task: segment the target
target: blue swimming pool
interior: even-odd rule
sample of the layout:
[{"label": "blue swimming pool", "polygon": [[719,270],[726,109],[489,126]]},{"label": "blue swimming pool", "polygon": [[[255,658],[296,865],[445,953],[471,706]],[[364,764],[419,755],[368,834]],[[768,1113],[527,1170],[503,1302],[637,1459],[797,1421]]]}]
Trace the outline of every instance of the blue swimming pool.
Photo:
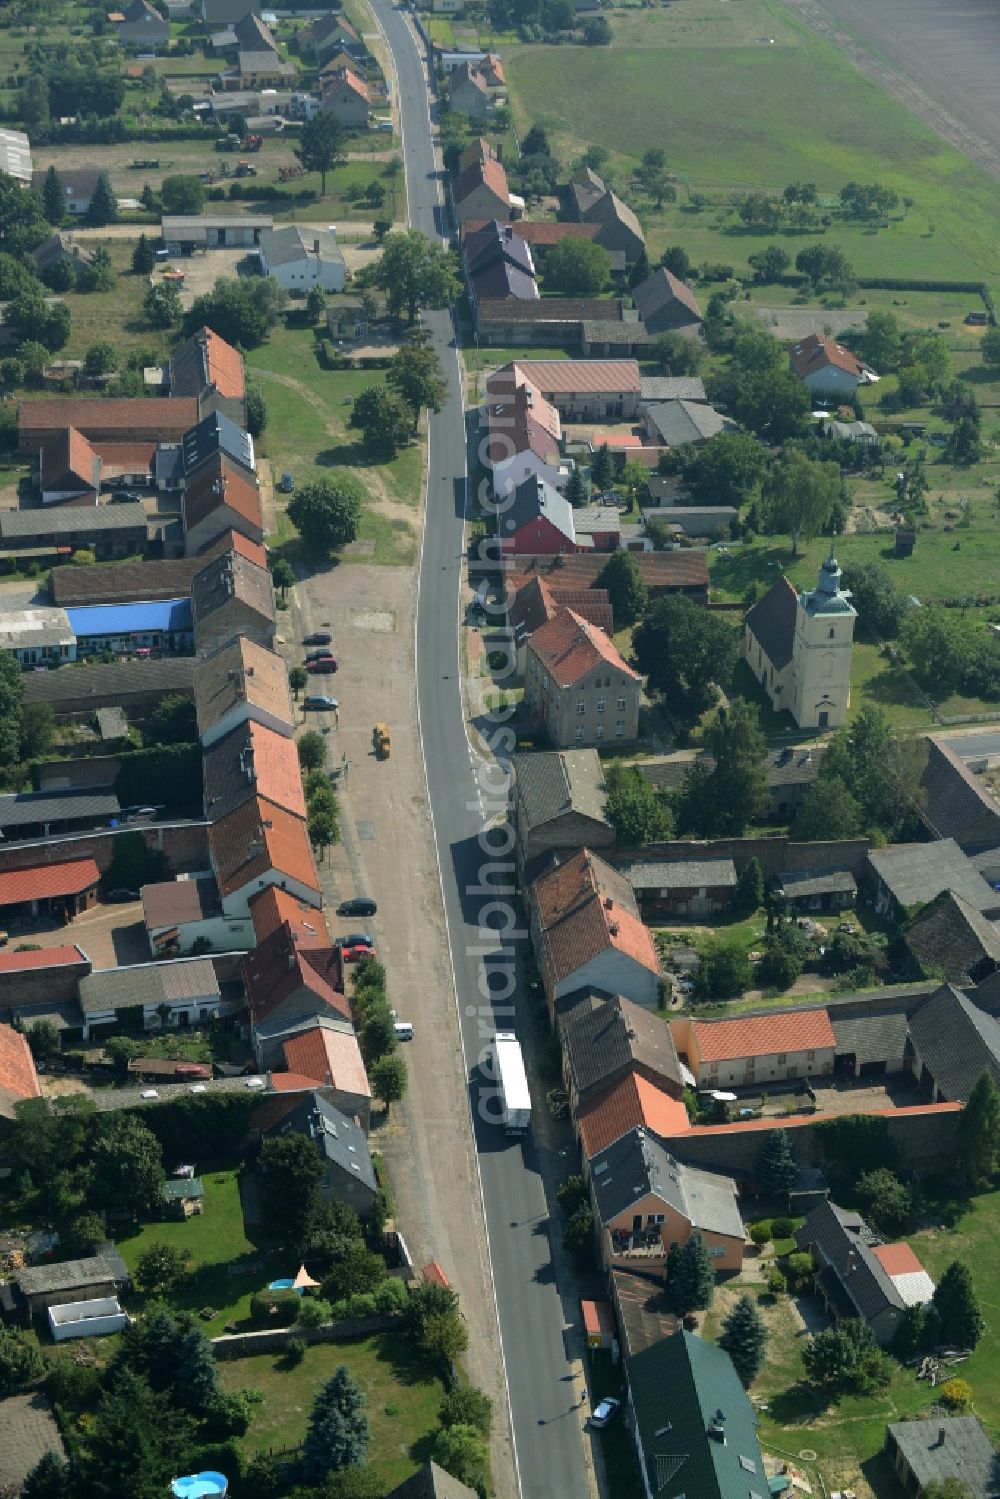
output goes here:
[{"label": "blue swimming pool", "polygon": [[279,1279],[269,1283],[268,1290],[278,1290],[295,1289],[301,1297],[303,1293],[303,1288],[296,1288],[293,1279]]},{"label": "blue swimming pool", "polygon": [[220,1499],[227,1494],[228,1484],[226,1476],[218,1472],[207,1470],[196,1474],[179,1477],[172,1482],[171,1491],[175,1499]]}]

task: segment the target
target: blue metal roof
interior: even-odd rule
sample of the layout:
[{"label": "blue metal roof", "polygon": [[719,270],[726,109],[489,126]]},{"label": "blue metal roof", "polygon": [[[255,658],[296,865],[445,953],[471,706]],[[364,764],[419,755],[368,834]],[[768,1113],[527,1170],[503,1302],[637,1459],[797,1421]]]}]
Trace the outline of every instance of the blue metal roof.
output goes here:
[{"label": "blue metal roof", "polygon": [[77,638],[175,632],[191,632],[193,628],[191,602],[189,598],[120,604],[77,607],[66,611],[72,629]]}]

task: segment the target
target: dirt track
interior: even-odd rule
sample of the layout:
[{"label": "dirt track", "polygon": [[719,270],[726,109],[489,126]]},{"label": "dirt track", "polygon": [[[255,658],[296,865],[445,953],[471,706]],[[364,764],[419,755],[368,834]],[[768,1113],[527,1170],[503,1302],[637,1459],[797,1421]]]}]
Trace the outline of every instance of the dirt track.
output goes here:
[{"label": "dirt track", "polygon": [[994,0],[966,0],[959,12],[938,0],[784,0],[787,5],[813,30],[835,42],[863,72],[937,133],[1000,181],[1000,12]]}]

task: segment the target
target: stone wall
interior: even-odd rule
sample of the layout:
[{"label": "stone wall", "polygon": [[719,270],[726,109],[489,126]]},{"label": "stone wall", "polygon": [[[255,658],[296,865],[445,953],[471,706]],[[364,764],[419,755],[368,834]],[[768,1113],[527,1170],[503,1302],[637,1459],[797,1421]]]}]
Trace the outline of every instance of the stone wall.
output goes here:
[{"label": "stone wall", "polygon": [[170,875],[207,870],[210,866],[207,834],[209,825],[203,821],[182,823],[133,825],[114,830],[103,829],[84,834],[64,836],[54,840],[29,841],[6,847],[0,845],[0,872],[35,867],[77,859],[94,858],[102,874],[112,861],[115,838],[140,831],[148,847],[162,850],[167,857]]},{"label": "stone wall", "polygon": [[798,843],[786,836],[779,835],[764,838],[725,838],[706,841],[680,840],[650,845],[634,850],[618,848],[603,855],[613,864],[628,863],[646,860],[733,859],[738,875],[752,858],[757,857],[766,881],[783,871],[836,868],[850,871],[857,878],[863,874],[870,841],[865,838]]},{"label": "stone wall", "polygon": [[348,1319],[316,1328],[290,1326],[221,1336],[211,1340],[215,1359],[222,1360],[264,1353],[277,1353],[284,1349],[290,1336],[294,1335],[309,1344],[347,1340],[401,1327],[401,1317],[397,1314]]}]

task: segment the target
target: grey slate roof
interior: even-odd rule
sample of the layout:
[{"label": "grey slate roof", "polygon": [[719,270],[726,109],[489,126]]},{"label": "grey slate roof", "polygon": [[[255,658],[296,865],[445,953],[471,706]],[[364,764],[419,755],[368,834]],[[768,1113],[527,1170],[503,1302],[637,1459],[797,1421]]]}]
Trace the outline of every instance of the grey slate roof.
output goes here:
[{"label": "grey slate roof", "polygon": [[12,829],[42,823],[52,823],[86,819],[94,822],[119,816],[121,809],[117,796],[113,792],[85,790],[54,793],[24,793],[0,796],[0,829]]},{"label": "grey slate roof", "polygon": [[387,1499],[474,1499],[476,1493],[430,1460],[388,1494]]},{"label": "grey slate roof", "polygon": [[949,889],[961,895],[976,911],[985,912],[1000,909],[1000,895],[991,888],[952,838],[944,838],[931,843],[898,845],[869,851],[868,861],[877,876],[903,910],[932,900],[943,890]]},{"label": "grey slate roof", "polygon": [[286,1116],[270,1133],[282,1132],[289,1127],[312,1138],[329,1161],[373,1194],[377,1189],[377,1181],[366,1137],[359,1124],[331,1104],[319,1092],[314,1092],[290,1115]]},{"label": "grey slate roof", "polygon": [[977,776],[945,742],[929,737],[926,741],[927,759],[920,782],[922,796],[918,811],[935,838],[951,837],[964,847],[1000,842],[1000,806]]},{"label": "grey slate roof", "polygon": [[591,991],[585,996],[576,995],[572,1008],[566,1007],[559,1020],[559,1028],[568,1070],[576,1092],[583,1095],[613,1081],[632,1067],[641,1072],[682,1084],[681,1068],[669,1026],[659,1017],[621,996],[607,996],[599,991]]},{"label": "grey slate roof", "polygon": [[166,658],[157,661],[92,664],[26,675],[24,702],[49,702],[58,710],[59,703],[89,696],[96,700],[112,695],[120,700],[140,691],[155,691],[164,694],[181,692],[191,696],[195,661],[193,657],[179,657],[172,659]]},{"label": "grey slate roof", "polygon": [[797,595],[793,585],[783,576],[772,587],[748,612],[745,623],[748,630],[759,643],[765,655],[776,670],[780,671],[791,661],[797,608]]},{"label": "grey slate roof", "polygon": [[633,289],[633,298],[642,321],[651,326],[665,309],[673,310],[676,303],[677,322],[700,323],[702,316],[698,303],[690,287],[664,267],[660,267]]},{"label": "grey slate roof", "polygon": [[991,1439],[976,1416],[934,1417],[927,1419],[888,1423],[887,1433],[902,1455],[922,1490],[932,1483],[954,1478],[961,1482],[971,1499],[995,1499],[1000,1493],[1000,1458]]},{"label": "grey slate roof", "polygon": [[735,887],[737,880],[734,862],[730,859],[679,860],[640,859],[619,866],[634,890],[679,889],[721,887]]},{"label": "grey slate roof", "polygon": [[253,472],[255,468],[253,439],[222,412],[213,412],[184,434],[182,447],[185,474],[189,476],[206,461],[219,453],[225,454],[249,472]]},{"label": "grey slate roof", "polygon": [[704,441],[723,431],[728,424],[723,416],[707,403],[680,399],[651,404],[647,408],[646,415],[664,445],[674,447],[687,443]]},{"label": "grey slate roof", "polygon": [[513,759],[522,832],[529,832],[569,813],[577,813],[609,826],[605,817],[606,791],[603,768],[596,749],[583,749],[574,751],[544,752],[516,755]]},{"label": "grey slate roof", "polygon": [[853,1054],[858,1065],[868,1062],[899,1061],[906,1056],[909,1027],[909,1018],[905,1008],[891,1011],[874,1011],[839,1017],[835,1009],[830,1012],[830,1018],[836,1041],[836,1056]]},{"label": "grey slate roof", "polygon": [[676,400],[703,402],[707,400],[704,384],[701,378],[696,376],[642,376],[640,382],[640,395],[643,402],[648,404]]},{"label": "grey slate roof", "polygon": [[234,213],[215,213],[200,215],[164,215],[161,219],[161,232],[164,240],[181,238],[190,233],[198,234],[207,229],[252,228],[262,231],[273,227],[273,219],[270,215]]},{"label": "grey slate roof", "polygon": [[719,1346],[682,1330],[626,1357],[625,1365],[646,1472],[646,1491],[660,1499],[767,1499],[769,1491],[753,1409],[728,1355]]},{"label": "grey slate roof", "polygon": [[631,1208],[634,1203],[652,1194],[668,1204],[696,1228],[743,1241],[745,1234],[732,1178],[683,1164],[653,1137],[641,1128],[636,1128],[591,1158],[591,1172],[595,1196],[602,1223],[606,1224]]},{"label": "grey slate roof", "polygon": [[135,1006],[218,1000],[220,991],[212,962],[206,958],[163,963],[149,963],[123,968],[97,970],[79,981],[79,1001],[85,1014]]},{"label": "grey slate roof", "polygon": [[14,540],[41,535],[59,535],[67,537],[128,530],[145,530],[147,517],[141,503],[124,503],[113,505],[91,506],[53,506],[43,509],[17,510],[0,512],[0,538]]},{"label": "grey slate roof", "polygon": [[889,1275],[872,1252],[873,1246],[883,1242],[860,1215],[826,1200],[812,1210],[794,1237],[799,1249],[813,1252],[821,1269],[832,1271],[854,1315],[870,1320],[887,1309],[902,1310],[906,1304]]},{"label": "grey slate roof", "polygon": [[543,516],[571,542],[575,541],[575,524],[572,506],[554,487],[533,476],[521,484],[508,497],[503,516],[503,525],[507,532],[512,535],[523,526],[536,519]]},{"label": "grey slate roof", "polygon": [[529,275],[534,275],[534,265],[530,247],[524,239],[513,231],[512,226],[493,219],[479,229],[467,235],[463,245],[463,256],[470,275],[475,276],[500,259],[506,259]]},{"label": "grey slate roof", "polygon": [[910,1037],[919,1059],[929,1068],[940,1091],[947,1101],[965,1101],[983,1072],[988,1070],[1000,1086],[1000,1022],[980,1009],[952,985],[944,985],[913,1009],[909,1017]]},{"label": "grey slate roof", "polygon": [[830,869],[809,869],[805,870],[781,872],[778,877],[779,887],[786,896],[796,899],[829,893],[856,893],[857,887],[854,877],[849,871]]},{"label": "grey slate roof", "polygon": [[274,230],[268,229],[262,231],[258,242],[269,268],[298,263],[308,258],[327,264],[342,264],[344,259],[335,235],[325,230],[309,230],[296,225],[286,225]]},{"label": "grey slate roof", "polygon": [[906,932],[906,944],[924,971],[933,970],[943,974],[950,983],[966,984],[1000,964],[1000,927],[986,918],[959,895],[945,891],[923,908]]},{"label": "grey slate roof", "polygon": [[15,1273],[14,1282],[24,1296],[71,1290],[105,1282],[128,1282],[128,1273],[122,1274],[124,1267],[112,1244],[112,1254],[107,1256],[102,1253],[86,1258],[51,1264],[44,1264],[25,1268]]}]

